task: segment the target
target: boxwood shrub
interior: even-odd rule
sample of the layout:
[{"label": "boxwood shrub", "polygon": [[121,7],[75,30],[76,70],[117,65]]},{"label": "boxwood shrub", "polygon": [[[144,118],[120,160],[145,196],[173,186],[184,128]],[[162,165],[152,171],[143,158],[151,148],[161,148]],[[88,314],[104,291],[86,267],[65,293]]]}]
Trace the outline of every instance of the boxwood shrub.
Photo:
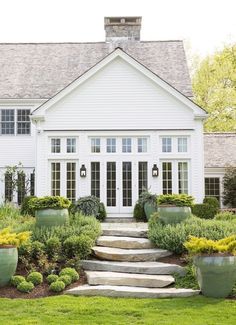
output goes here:
[{"label": "boxwood shrub", "polygon": [[34,288],[34,284],[32,282],[22,281],[19,285],[18,283],[17,290],[24,293],[28,293],[32,291]]},{"label": "boxwood shrub", "polygon": [[134,207],[133,216],[137,221],[147,221],[147,220],[144,209],[144,205],[139,201],[137,201]]},{"label": "boxwood shrub", "polygon": [[55,292],[62,292],[65,288],[65,283],[62,281],[61,281],[58,280],[50,284],[49,290]]},{"label": "boxwood shrub", "polygon": [[209,219],[213,219],[216,214],[217,214],[218,210],[219,209],[214,206],[210,205],[206,203],[201,203],[203,204],[195,204],[191,209],[193,214],[198,217],[200,218]]}]

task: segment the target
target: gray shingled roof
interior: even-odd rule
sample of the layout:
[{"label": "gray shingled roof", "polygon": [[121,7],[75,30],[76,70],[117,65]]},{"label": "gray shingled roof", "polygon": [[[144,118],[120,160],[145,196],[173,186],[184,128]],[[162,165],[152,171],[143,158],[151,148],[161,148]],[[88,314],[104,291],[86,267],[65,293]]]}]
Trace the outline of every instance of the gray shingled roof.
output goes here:
[{"label": "gray shingled roof", "polygon": [[236,167],[236,133],[204,133],[204,143],[205,163],[205,167],[225,167],[230,165]]},{"label": "gray shingled roof", "polygon": [[[18,44],[0,44],[0,98],[50,98],[63,88],[114,50],[114,44],[110,43],[101,42],[99,43],[52,43]],[[191,84],[189,75],[182,41],[159,41],[153,42],[126,42],[122,44],[116,44],[133,57],[173,86],[185,95],[191,97],[192,95]]]}]

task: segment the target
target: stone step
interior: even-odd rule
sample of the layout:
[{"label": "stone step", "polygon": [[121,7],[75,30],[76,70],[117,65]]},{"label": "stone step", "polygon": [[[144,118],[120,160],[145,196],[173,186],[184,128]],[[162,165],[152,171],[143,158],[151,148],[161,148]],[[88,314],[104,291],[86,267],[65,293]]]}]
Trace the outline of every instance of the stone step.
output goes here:
[{"label": "stone step", "polygon": [[107,236],[112,236],[131,237],[136,237],[147,238],[148,225],[145,223],[103,223],[101,224],[102,230],[102,235]]},{"label": "stone step", "polygon": [[134,218],[132,217],[108,217],[103,221],[106,223],[132,223],[136,222]]},{"label": "stone step", "polygon": [[153,288],[162,288],[167,286],[175,282],[173,276],[169,275],[156,275],[136,274],[126,273],[108,272],[90,271],[86,271],[87,280],[89,285],[101,285],[124,286],[144,287]]},{"label": "stone step", "polygon": [[186,272],[184,268],[178,265],[159,262],[120,262],[110,261],[88,260],[84,260],[80,262],[82,263],[83,270],[98,271],[106,271],[126,273],[152,274],[161,275],[161,274],[166,275],[177,273],[183,276]]},{"label": "stone step", "polygon": [[65,294],[73,295],[78,296],[99,296],[120,297],[124,297],[147,298],[156,298],[177,297],[187,297],[197,295],[199,294],[199,290],[186,289],[166,288],[146,288],[140,287],[120,286],[98,285],[96,286],[84,285],[82,286],[75,287],[66,291]]},{"label": "stone step", "polygon": [[100,236],[97,241],[97,245],[100,246],[110,247],[119,248],[136,249],[140,249],[153,248],[154,246],[149,239],[145,238],[126,237],[110,236]]},{"label": "stone step", "polygon": [[96,246],[92,248],[92,249],[96,257],[97,257],[104,260],[113,261],[131,261],[135,262],[146,261],[155,261],[161,258],[161,257],[165,257],[171,255],[172,253],[166,250],[160,249],[126,249],[116,248],[106,247]]}]

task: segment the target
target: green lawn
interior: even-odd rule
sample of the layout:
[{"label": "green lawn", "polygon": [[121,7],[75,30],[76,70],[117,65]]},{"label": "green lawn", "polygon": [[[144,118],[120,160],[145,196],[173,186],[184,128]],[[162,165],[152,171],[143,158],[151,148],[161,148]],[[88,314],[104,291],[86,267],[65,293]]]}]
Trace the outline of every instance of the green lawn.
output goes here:
[{"label": "green lawn", "polygon": [[185,325],[213,325],[236,324],[236,300],[225,300],[209,299],[201,296],[189,298],[169,299],[137,299],[90,297],[80,297],[58,296],[32,300],[20,299],[11,300],[0,298],[0,323],[9,325],[32,324],[67,324],[87,324],[91,325],[96,324],[128,324],[132,324]]}]

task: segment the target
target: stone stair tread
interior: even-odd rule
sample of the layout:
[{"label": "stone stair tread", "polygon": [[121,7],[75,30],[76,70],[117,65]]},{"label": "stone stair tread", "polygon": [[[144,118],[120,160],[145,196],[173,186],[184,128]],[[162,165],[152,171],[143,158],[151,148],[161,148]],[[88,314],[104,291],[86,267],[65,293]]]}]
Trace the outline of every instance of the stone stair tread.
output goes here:
[{"label": "stone stair tread", "polygon": [[150,275],[144,274],[124,273],[112,272],[90,271],[85,271],[89,285],[115,285],[128,286],[147,287],[152,288],[157,287],[155,288],[165,287],[175,282],[174,276],[168,275]]},{"label": "stone stair tread", "polygon": [[162,274],[167,275],[175,273],[178,273],[183,276],[186,272],[184,268],[178,265],[160,262],[155,262],[151,261],[145,262],[127,262],[113,261],[91,260],[83,260],[81,261],[83,269],[87,270],[96,271],[106,271],[126,273],[153,274],[160,275]]},{"label": "stone stair tread", "polygon": [[100,296],[121,297],[125,297],[148,298],[153,298],[176,297],[187,297],[197,295],[199,294],[199,290],[186,289],[180,288],[182,289],[170,288],[149,288],[141,287],[121,286],[99,285],[92,286],[88,285],[83,285],[81,286],[75,287],[66,291],[65,294],[83,296]]},{"label": "stone stair tread", "polygon": [[136,249],[140,248],[152,248],[154,247],[150,240],[146,238],[133,237],[129,237],[125,236],[124,237],[120,236],[121,237],[115,236],[100,236],[97,240],[97,245],[100,246],[110,247],[119,248],[128,248],[132,249],[132,248]]},{"label": "stone stair tread", "polygon": [[102,223],[101,226],[102,230],[102,234],[106,236],[120,236],[125,237],[123,236],[134,237],[138,237],[147,238],[147,235],[148,227],[146,223]]}]

